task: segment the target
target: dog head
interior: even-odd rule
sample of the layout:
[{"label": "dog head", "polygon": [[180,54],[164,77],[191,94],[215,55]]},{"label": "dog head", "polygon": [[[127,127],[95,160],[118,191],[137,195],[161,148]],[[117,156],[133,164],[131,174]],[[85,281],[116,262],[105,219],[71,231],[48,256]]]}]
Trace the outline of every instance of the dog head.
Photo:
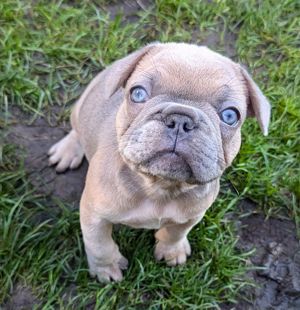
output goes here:
[{"label": "dog head", "polygon": [[106,83],[106,91],[105,96],[108,98],[121,88],[124,93],[124,100],[119,109],[116,120],[116,126],[119,151],[123,159],[131,168],[147,178],[155,177],[177,183],[204,184],[219,178],[238,153],[241,142],[241,127],[247,116],[255,116],[264,134],[267,135],[270,116],[270,106],[267,100],[247,72],[238,64],[204,47],[180,43],[172,43],[162,44],[158,43],[149,45],[111,65]]}]

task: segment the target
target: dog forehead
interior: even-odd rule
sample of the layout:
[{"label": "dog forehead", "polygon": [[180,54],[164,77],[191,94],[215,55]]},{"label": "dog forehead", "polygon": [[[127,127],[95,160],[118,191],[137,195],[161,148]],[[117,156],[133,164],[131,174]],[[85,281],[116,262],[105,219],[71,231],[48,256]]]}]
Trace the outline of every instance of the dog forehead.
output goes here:
[{"label": "dog forehead", "polygon": [[185,97],[198,98],[205,99],[213,96],[223,97],[230,94],[238,99],[244,96],[244,90],[243,85],[237,72],[236,64],[229,59],[205,47],[183,44],[165,44],[150,51],[139,63],[134,73],[133,78],[137,82],[142,77],[151,81],[152,85],[161,92],[180,94]]},{"label": "dog forehead", "polygon": [[163,44],[149,51],[141,61],[138,66],[139,68],[148,70],[152,68],[160,72],[166,71],[166,72],[182,74],[200,73],[217,74],[224,75],[224,73],[233,74],[235,64],[230,59],[215,52],[206,47],[180,43],[170,43],[168,44]]}]

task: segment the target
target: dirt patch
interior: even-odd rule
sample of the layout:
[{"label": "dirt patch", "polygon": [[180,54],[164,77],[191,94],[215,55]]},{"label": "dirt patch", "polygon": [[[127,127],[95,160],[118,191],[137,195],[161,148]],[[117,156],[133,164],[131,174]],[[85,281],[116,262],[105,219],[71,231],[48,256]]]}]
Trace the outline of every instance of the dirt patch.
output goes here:
[{"label": "dirt patch", "polygon": [[30,287],[19,284],[17,284],[14,289],[12,293],[9,301],[5,304],[4,305],[2,309],[5,310],[29,310],[34,308],[32,307],[38,307],[40,303]]},{"label": "dirt patch", "polygon": [[116,18],[118,14],[121,14],[124,21],[125,19],[127,24],[129,22],[132,23],[136,22],[139,19],[138,14],[140,11],[144,11],[146,10],[151,6],[153,6],[153,2],[152,2],[148,0],[129,0],[125,1],[116,1],[116,3],[113,3],[109,5],[105,5],[104,8],[109,14],[112,20]]},{"label": "dirt patch", "polygon": [[271,218],[266,220],[262,214],[257,213],[255,205],[244,200],[240,207],[242,213],[252,213],[238,222],[240,226],[239,231],[240,237],[238,247],[243,251],[249,251],[255,248],[256,252],[250,257],[250,265],[261,267],[257,270],[251,270],[246,277],[251,279],[257,284],[257,288],[249,289],[244,293],[249,302],[241,301],[236,307],[236,309],[300,309],[300,250],[299,241],[296,235],[296,229],[295,225],[291,220]]},{"label": "dirt patch", "polygon": [[85,159],[79,169],[70,171],[64,174],[57,174],[53,168],[48,166],[48,161],[47,152],[52,145],[66,135],[70,128],[69,126],[63,125],[57,127],[50,126],[46,120],[42,119],[36,120],[32,125],[28,125],[25,117],[19,115],[10,127],[6,136],[6,140],[20,147],[25,153],[25,167],[28,172],[30,181],[39,193],[46,195],[52,195],[69,202],[78,205],[84,185],[86,172],[88,165]]},{"label": "dirt patch", "polygon": [[237,56],[235,43],[237,39],[237,34],[229,31],[224,31],[223,37],[220,37],[220,32],[222,32],[222,25],[218,25],[219,29],[215,31],[205,32],[200,32],[195,29],[192,33],[192,38],[191,43],[196,43],[199,45],[203,45],[228,57],[236,61]]}]

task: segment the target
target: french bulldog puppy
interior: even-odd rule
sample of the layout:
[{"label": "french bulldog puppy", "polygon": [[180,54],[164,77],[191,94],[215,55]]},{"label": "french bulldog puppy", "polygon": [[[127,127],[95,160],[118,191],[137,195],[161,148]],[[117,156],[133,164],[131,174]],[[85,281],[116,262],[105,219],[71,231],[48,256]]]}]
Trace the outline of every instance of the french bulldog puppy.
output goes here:
[{"label": "french bulldog puppy", "polygon": [[218,195],[220,177],[238,153],[241,142],[241,127],[247,116],[255,116],[264,135],[267,135],[270,116],[270,105],[261,91],[246,71],[238,64],[206,47],[180,43],[155,43],[146,46],[124,58],[115,62],[95,77],[88,86],[74,107],[71,117],[72,131],[49,150],[49,164],[55,165],[58,172],[78,167],[85,155],[89,162],[89,167],[85,187],[80,204],[80,220],[90,273],[101,281],[121,281],[122,271],[129,264],[112,238],[112,225],[119,223],[138,228],[155,229],[156,244],[154,254],[157,260],[165,260],[167,264],[172,266],[184,264],[191,251],[187,236],[192,227],[199,222]]}]

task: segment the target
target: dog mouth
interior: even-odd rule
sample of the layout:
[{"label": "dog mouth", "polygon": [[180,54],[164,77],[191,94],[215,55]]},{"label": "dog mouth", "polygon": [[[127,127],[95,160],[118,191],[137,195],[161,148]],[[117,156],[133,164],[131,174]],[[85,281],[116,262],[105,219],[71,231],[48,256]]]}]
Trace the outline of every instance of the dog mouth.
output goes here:
[{"label": "dog mouth", "polygon": [[169,157],[175,159],[179,158],[183,160],[182,155],[178,153],[178,152],[174,150],[174,147],[171,151],[171,149],[156,152],[155,154],[146,160],[142,161],[141,164],[141,165],[145,165],[154,160],[159,160],[165,157],[165,158]]},{"label": "dog mouth", "polygon": [[182,154],[172,150],[166,150],[164,151],[159,151],[153,156],[145,160],[138,164],[138,171],[144,174],[153,176],[157,176],[166,179],[179,182],[185,182],[193,184],[198,183],[194,177],[193,174],[192,168]]},{"label": "dog mouth", "polygon": [[167,150],[165,151],[159,151],[153,156],[143,161],[138,164],[131,163],[135,170],[146,177],[150,177],[151,178],[156,177],[167,180],[174,183],[184,183],[192,185],[205,185],[214,181],[220,177],[220,175],[215,175],[207,178],[203,174],[203,177],[196,177],[194,172],[193,167],[189,162],[185,155],[175,151]]},{"label": "dog mouth", "polygon": [[173,184],[186,183],[193,185],[203,185],[211,182],[220,177],[222,170],[219,164],[217,156],[217,148],[211,146],[211,141],[207,141],[203,138],[191,142],[189,139],[179,142],[174,148],[174,140],[170,141],[162,135],[159,139],[147,133],[152,132],[150,130],[134,135],[132,139],[125,140],[120,146],[120,154],[125,162],[134,172],[139,174],[149,180],[163,179],[169,181]]}]

